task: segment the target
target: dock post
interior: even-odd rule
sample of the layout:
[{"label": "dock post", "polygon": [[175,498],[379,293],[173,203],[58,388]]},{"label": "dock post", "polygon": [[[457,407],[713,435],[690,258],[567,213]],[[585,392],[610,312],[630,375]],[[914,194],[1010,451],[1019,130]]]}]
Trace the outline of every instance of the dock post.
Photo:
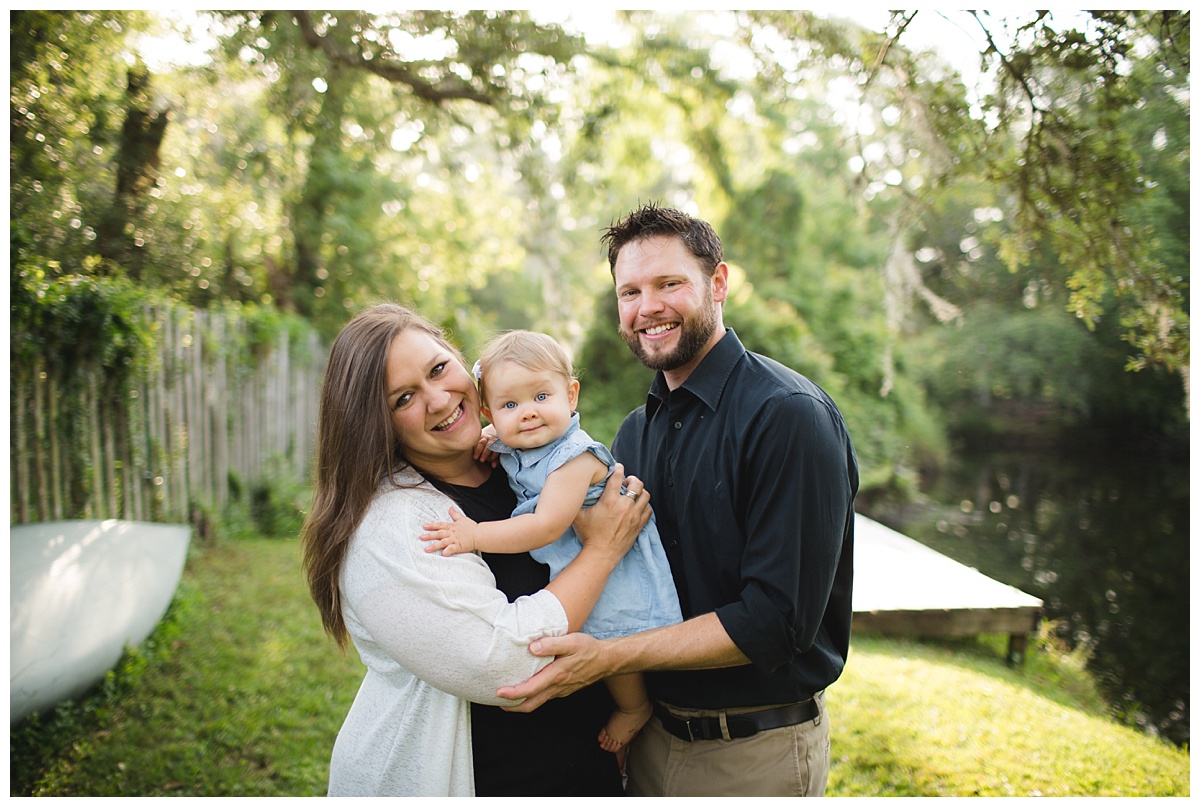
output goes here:
[{"label": "dock post", "polygon": [[1025,653],[1028,641],[1028,633],[1011,633],[1009,636],[1008,652],[1006,660],[1009,666],[1014,666],[1018,667],[1023,666]]}]

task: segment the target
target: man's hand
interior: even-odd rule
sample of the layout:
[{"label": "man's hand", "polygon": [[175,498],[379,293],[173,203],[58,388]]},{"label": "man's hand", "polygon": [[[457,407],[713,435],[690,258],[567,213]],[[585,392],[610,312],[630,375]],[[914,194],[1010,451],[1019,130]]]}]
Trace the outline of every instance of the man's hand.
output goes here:
[{"label": "man's hand", "polygon": [[521,704],[511,707],[503,707],[508,711],[530,713],[552,698],[563,697],[610,675],[610,671],[605,667],[604,643],[586,634],[573,633],[564,636],[548,637],[531,642],[529,649],[536,656],[558,656],[553,662],[520,685],[500,688],[497,693],[498,697],[514,700],[525,699]]}]

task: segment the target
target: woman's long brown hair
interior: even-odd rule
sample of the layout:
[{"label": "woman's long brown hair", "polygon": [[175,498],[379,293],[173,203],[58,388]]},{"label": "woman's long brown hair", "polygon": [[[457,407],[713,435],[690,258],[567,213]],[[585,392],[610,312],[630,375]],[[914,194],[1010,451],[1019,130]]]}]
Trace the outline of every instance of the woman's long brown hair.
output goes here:
[{"label": "woman's long brown hair", "polygon": [[413,328],[427,332],[461,360],[461,353],[446,340],[440,329],[406,307],[382,303],[358,314],[345,326],[332,345],[320,393],[317,430],[313,505],[302,529],[303,564],[312,596],[320,612],[324,628],[344,652],[349,638],[342,613],[339,581],[347,547],[380,484],[406,464],[387,406],[386,365],[389,348],[398,334]]}]

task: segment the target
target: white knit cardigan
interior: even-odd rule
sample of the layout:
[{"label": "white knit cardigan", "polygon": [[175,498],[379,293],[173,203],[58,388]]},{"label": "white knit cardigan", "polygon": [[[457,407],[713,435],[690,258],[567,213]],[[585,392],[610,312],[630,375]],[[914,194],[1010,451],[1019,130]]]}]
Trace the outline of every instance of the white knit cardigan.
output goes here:
[{"label": "white knit cardigan", "polygon": [[385,484],[376,495],[348,547],[339,582],[346,628],[368,671],[334,745],[330,769],[329,796],[368,795],[470,796],[474,794],[469,701],[505,706],[494,694],[499,687],[524,681],[551,661],[528,653],[527,646],[533,639],[567,632],[567,617],[558,599],[545,589],[510,604],[482,559],[471,553],[451,557],[427,553],[418,537],[423,524],[447,519],[451,501],[410,469],[395,475],[401,489]]}]

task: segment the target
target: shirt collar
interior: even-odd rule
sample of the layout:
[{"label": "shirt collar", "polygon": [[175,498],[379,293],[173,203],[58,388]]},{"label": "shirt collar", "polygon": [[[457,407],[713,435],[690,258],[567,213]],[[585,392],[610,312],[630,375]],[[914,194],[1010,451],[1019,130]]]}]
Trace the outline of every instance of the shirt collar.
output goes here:
[{"label": "shirt collar", "polygon": [[[580,417],[578,411],[572,415],[568,428],[562,436],[546,445],[531,449],[521,449],[522,456],[526,463],[536,462],[548,455],[560,441],[580,428]],[[497,439],[488,446],[492,451],[501,454],[514,454],[517,450]]]},{"label": "shirt collar", "polygon": [[[681,386],[707,405],[709,409],[715,411],[731,374],[746,351],[732,328],[727,328],[724,336],[705,356]],[[666,399],[669,391],[663,372],[658,370],[648,393],[645,410],[646,417],[650,418]]]}]

